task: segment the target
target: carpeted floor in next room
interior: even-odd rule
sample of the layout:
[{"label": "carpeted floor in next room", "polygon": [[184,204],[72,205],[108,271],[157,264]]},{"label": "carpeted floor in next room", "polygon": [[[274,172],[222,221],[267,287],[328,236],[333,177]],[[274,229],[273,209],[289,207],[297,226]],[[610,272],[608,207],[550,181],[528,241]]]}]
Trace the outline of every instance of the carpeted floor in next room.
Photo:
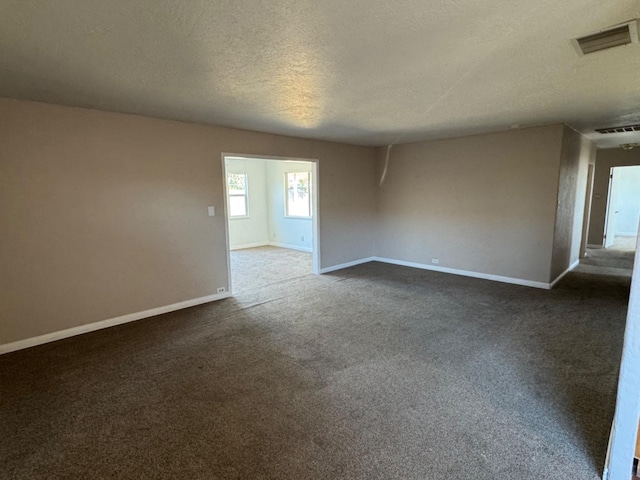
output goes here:
[{"label": "carpeted floor in next room", "polygon": [[0,357],[0,479],[76,478],[303,479],[492,479],[598,479],[602,468],[612,418],[630,278],[578,271],[568,275],[552,292],[377,263],[371,263],[317,277],[310,274],[229,299],[96,332]]},{"label": "carpeted floor in next room", "polygon": [[231,251],[230,257],[231,263],[232,287],[234,293],[246,293],[251,290],[263,289],[265,286],[292,280],[312,273],[312,253],[271,246],[263,246]]}]

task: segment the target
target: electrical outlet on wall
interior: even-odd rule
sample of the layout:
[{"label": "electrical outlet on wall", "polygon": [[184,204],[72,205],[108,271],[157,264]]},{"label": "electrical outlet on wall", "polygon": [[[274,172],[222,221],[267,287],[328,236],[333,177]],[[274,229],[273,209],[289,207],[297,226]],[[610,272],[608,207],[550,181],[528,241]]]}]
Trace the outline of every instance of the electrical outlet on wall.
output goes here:
[{"label": "electrical outlet on wall", "polygon": [[219,293],[217,294],[224,293],[226,289],[224,288],[226,287],[220,287],[217,289],[217,293]]},{"label": "electrical outlet on wall", "polygon": [[432,263],[433,264],[439,264],[439,259],[434,258],[433,257],[431,261]]},{"label": "electrical outlet on wall", "polygon": [[305,237],[303,236],[301,236],[301,241],[305,242],[303,241],[305,241]]}]

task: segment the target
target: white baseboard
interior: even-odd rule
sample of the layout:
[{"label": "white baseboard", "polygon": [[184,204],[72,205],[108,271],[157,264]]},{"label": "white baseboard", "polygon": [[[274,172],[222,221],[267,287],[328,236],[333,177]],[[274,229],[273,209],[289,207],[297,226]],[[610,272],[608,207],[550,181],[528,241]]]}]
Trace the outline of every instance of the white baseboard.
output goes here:
[{"label": "white baseboard", "polygon": [[554,280],[549,284],[549,288],[553,288],[564,276],[574,269],[579,265],[579,259],[573,263],[563,272]]},{"label": "white baseboard", "polygon": [[[214,294],[126,315],[46,334],[6,344],[0,345],[0,355],[86,333],[178,310],[231,297],[229,291],[221,294]],[[579,264],[579,260],[574,263],[551,283],[538,282],[522,279],[462,270],[380,257],[368,257],[349,262],[320,269],[321,274],[327,273],[373,261],[440,272],[537,288],[550,289]],[[302,248],[270,243],[271,245],[298,249]]]},{"label": "white baseboard", "polygon": [[587,244],[587,248],[594,249],[600,249],[604,247],[600,244]]},{"label": "white baseboard", "polygon": [[74,336],[134,321],[170,312],[230,297],[230,293],[226,293],[210,295],[168,305],[125,315],[105,320],[79,326],[34,337],[2,345],[0,345],[0,355],[19,350],[55,341]]},{"label": "white baseboard", "polygon": [[319,273],[323,274],[373,261],[397,265],[458,275],[524,286],[543,289],[550,289],[563,276],[578,265],[579,261],[576,262],[551,284],[551,283],[540,282],[517,278],[470,271],[418,263],[373,256],[321,269]]},{"label": "white baseboard", "polygon": [[350,267],[373,261],[375,257],[369,257],[367,258],[360,259],[353,261],[349,262],[324,268],[320,269],[320,274],[323,274]]},{"label": "white baseboard", "polygon": [[551,287],[549,283],[533,281],[529,280],[511,277],[482,273],[432,265],[418,263],[373,256],[372,260],[380,262],[403,266],[452,274],[512,284],[544,289],[550,289]]},{"label": "white baseboard", "polygon": [[287,244],[276,242],[259,242],[234,246],[229,248],[231,251],[268,246],[272,246],[306,252],[312,252],[312,248],[307,247],[303,247],[291,244]]},{"label": "white baseboard", "polygon": [[245,244],[233,246],[230,247],[230,250],[235,251],[233,250],[238,250],[251,248],[255,248],[269,245],[269,242],[257,242],[255,243]]},{"label": "white baseboard", "polygon": [[306,247],[296,246],[298,245],[287,244],[275,242],[268,242],[268,245],[277,247],[291,249],[306,252],[313,252],[312,248]]}]

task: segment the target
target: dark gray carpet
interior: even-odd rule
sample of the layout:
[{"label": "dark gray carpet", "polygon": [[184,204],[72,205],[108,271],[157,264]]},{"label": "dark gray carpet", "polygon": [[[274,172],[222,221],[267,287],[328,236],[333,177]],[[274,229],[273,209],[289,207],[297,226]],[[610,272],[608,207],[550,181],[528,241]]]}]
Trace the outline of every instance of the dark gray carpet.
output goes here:
[{"label": "dark gray carpet", "polygon": [[309,275],[240,297],[172,313],[0,357],[0,479],[82,478],[321,479],[597,479],[602,468],[613,411],[630,278],[582,273],[569,274],[554,291],[547,291],[373,263],[318,277]]}]

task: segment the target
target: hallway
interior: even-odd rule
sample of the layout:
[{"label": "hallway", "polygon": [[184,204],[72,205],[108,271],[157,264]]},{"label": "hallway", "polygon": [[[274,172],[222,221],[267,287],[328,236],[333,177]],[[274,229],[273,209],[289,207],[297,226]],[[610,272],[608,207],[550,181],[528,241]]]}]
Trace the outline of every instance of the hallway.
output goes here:
[{"label": "hallway", "polygon": [[580,264],[574,271],[585,273],[589,273],[601,275],[621,276],[630,278],[632,274],[635,251],[636,237],[617,237],[616,242],[612,247],[605,249],[587,249],[587,257],[580,260]]}]

